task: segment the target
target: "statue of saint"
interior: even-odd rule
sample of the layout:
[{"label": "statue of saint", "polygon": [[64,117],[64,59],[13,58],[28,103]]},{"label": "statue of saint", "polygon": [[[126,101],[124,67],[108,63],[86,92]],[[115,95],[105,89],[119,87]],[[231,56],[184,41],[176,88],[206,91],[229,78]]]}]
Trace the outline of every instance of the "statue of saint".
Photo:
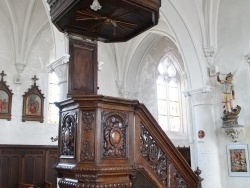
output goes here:
[{"label": "statue of saint", "polygon": [[225,80],[221,80],[219,76],[220,73],[217,73],[217,81],[222,84],[223,84],[223,90],[222,101],[224,109],[224,113],[227,114],[229,114],[230,110],[232,112],[234,111],[233,106],[233,100],[235,99],[235,95],[234,84],[232,82],[233,74],[232,76],[231,72],[227,74]]}]

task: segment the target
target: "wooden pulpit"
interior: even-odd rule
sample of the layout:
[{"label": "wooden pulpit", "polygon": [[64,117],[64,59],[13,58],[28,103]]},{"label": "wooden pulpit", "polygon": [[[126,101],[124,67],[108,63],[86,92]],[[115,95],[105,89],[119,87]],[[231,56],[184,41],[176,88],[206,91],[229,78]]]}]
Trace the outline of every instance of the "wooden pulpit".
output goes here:
[{"label": "wooden pulpit", "polygon": [[[189,169],[185,161],[179,158],[175,148],[155,121],[138,101],[121,99],[97,95],[97,41],[106,42],[125,42],[157,24],[159,16],[160,0],[48,0],[52,22],[62,32],[67,34],[69,38],[69,52],[70,56],[69,63],[68,86],[68,99],[57,103],[60,110],[59,137],[59,161],[56,166],[60,179],[59,186],[63,188],[80,187],[85,188],[89,187],[98,188],[130,188],[141,183],[133,181],[137,173],[144,178],[144,188],[156,187],[177,186],[182,186],[183,182],[188,187],[197,187],[197,178]],[[151,145],[144,141],[151,141]]]}]

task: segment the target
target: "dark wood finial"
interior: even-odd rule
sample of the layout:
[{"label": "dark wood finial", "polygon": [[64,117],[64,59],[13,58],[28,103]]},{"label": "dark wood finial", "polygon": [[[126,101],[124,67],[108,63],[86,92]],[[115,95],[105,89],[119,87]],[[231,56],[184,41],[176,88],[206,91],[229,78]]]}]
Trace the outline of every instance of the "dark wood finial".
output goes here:
[{"label": "dark wood finial", "polygon": [[36,81],[39,80],[36,76],[35,74],[34,77],[31,79],[34,81],[34,85],[36,85]]},{"label": "dark wood finial", "polygon": [[5,71],[2,71],[0,75],[1,75],[1,81],[3,81],[3,77],[7,75],[3,72]]}]

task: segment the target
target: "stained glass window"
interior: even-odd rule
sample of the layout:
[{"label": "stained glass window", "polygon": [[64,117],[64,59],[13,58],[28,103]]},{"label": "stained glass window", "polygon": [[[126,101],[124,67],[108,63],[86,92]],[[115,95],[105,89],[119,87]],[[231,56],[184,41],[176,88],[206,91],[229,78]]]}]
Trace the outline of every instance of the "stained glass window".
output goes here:
[{"label": "stained glass window", "polygon": [[50,74],[49,82],[50,80],[49,87],[49,102],[48,119],[48,123],[51,124],[58,124],[59,120],[59,109],[55,106],[54,102],[58,102],[59,98],[59,90],[58,79],[55,73],[54,72]]},{"label": "stained glass window", "polygon": [[176,62],[172,62],[172,60],[166,56],[166,57],[162,59],[158,66],[158,75],[159,73],[156,83],[157,81],[157,90],[158,112],[158,121],[160,125],[163,129],[165,131],[180,131],[181,129],[181,125],[180,104],[180,84],[179,79],[178,72],[175,66]]}]

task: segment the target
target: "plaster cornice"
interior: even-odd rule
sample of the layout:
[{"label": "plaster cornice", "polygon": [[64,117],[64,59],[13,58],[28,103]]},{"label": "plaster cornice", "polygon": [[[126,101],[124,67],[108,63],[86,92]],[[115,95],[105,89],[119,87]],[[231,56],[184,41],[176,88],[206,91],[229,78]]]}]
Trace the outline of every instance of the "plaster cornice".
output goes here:
[{"label": "plaster cornice", "polygon": [[64,55],[56,60],[53,61],[49,63],[46,67],[46,68],[48,72],[52,72],[58,67],[69,62],[69,59],[70,55],[68,54],[64,54]]}]

